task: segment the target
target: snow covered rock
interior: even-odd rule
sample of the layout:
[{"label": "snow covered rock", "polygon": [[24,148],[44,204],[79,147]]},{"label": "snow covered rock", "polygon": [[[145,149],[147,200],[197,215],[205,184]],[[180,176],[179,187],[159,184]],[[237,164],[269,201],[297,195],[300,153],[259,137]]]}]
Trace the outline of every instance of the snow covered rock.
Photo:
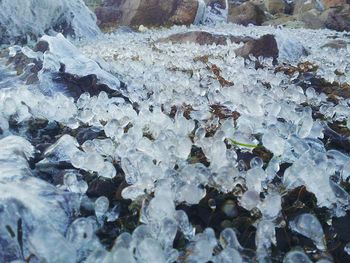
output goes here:
[{"label": "snow covered rock", "polygon": [[79,38],[96,36],[100,31],[96,24],[96,19],[94,14],[87,8],[82,0],[29,0],[25,1],[19,0],[4,0],[0,2],[0,43],[9,43],[21,41],[25,42],[32,38],[36,39],[47,32],[54,31],[61,32],[66,35],[74,36]]}]

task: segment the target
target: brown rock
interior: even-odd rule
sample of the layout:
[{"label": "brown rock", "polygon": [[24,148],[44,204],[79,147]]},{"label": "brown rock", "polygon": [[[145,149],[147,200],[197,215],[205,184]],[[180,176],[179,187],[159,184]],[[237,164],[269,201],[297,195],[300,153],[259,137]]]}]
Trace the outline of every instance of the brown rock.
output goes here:
[{"label": "brown rock", "polygon": [[325,24],[327,28],[332,29],[338,31],[350,31],[350,4],[347,4],[341,7],[332,8],[328,13],[328,15]]},{"label": "brown rock", "polygon": [[156,26],[172,24],[188,25],[194,22],[197,12],[199,4],[198,0],[120,0],[107,0],[100,6],[94,9],[101,26],[115,26],[119,25],[124,26],[137,26],[141,25],[150,26]]},{"label": "brown rock", "polygon": [[321,47],[321,48],[325,48],[338,49],[336,50],[342,49],[346,49],[348,44],[349,44],[349,43],[343,40],[333,40],[331,41],[330,41]]},{"label": "brown rock", "polygon": [[188,25],[193,23],[196,17],[197,12],[199,4],[197,0],[181,0],[177,6],[174,15],[170,18],[170,22],[175,24],[182,25]]},{"label": "brown rock", "polygon": [[236,56],[240,56],[248,59],[250,54],[256,58],[260,57],[267,58],[273,58],[276,63],[278,58],[279,52],[276,40],[274,36],[270,34],[262,36],[258,39],[254,39],[250,40],[244,44],[244,46],[235,50]]},{"label": "brown rock", "polygon": [[214,34],[208,32],[200,31],[190,31],[192,32],[180,33],[171,35],[168,37],[157,40],[157,42],[167,43],[168,42],[180,44],[189,43],[196,43],[200,45],[214,45],[212,44],[221,45],[226,45],[228,40],[229,41],[234,42],[234,43],[247,42],[253,38],[234,36]]},{"label": "brown rock", "polygon": [[284,13],[286,9],[286,2],[283,0],[265,0],[264,3],[268,12],[272,14]]},{"label": "brown rock", "polygon": [[265,15],[263,11],[256,5],[249,2],[246,2],[238,6],[236,5],[230,5],[228,15],[228,22],[231,22],[247,26],[249,24],[260,25],[264,22],[265,18]]}]

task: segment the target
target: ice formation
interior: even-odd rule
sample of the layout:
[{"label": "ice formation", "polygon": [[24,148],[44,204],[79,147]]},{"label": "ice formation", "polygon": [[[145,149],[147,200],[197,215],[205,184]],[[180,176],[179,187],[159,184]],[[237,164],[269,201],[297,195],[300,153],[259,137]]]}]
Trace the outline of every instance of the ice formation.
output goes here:
[{"label": "ice formation", "polygon": [[[39,83],[28,87],[19,82],[4,89],[7,82],[0,82],[0,137],[0,221],[5,222],[0,229],[0,259],[5,262],[11,260],[26,260],[31,253],[35,255],[33,262],[128,262],[132,263],[155,262],[227,263],[232,262],[250,262],[253,257],[263,262],[271,259],[272,247],[278,245],[277,232],[281,228],[311,239],[315,245],[314,250],[326,251],[323,229],[319,219],[311,213],[304,213],[292,219],[285,216],[283,212],[287,194],[297,188],[305,189],[316,198],[315,206],[325,208],[330,218],[344,216],[349,207],[349,195],[342,185],[350,176],[350,158],[348,154],[329,147],[322,141],[328,131],[339,135],[326,124],[338,121],[350,124],[349,99],[339,97],[337,104],[328,99],[326,95],[312,87],[305,89],[299,78],[279,72],[270,59],[246,59],[236,56],[234,49],[242,46],[233,42],[223,46],[203,46],[193,43],[180,44],[156,43],[156,39],[188,30],[184,27],[174,27],[167,29],[146,29],[141,33],[113,32],[98,39],[69,43],[62,35],[42,37],[50,46],[44,54],[26,48],[12,47],[10,54],[20,51],[43,61],[43,69],[39,73]],[[194,26],[190,29],[234,35],[257,37],[266,34],[276,34],[279,45],[281,63],[289,63],[296,68],[300,62],[318,64],[318,74],[326,81],[350,82],[349,68],[350,56],[348,50],[324,52],[321,47],[336,33],[326,30],[321,31],[247,27],[218,23],[210,26]],[[243,234],[231,228],[223,228],[217,236],[214,229],[210,227],[198,231],[186,212],[177,207],[196,205],[204,199],[210,189],[235,197],[222,212],[231,218],[237,217],[242,209],[248,215],[254,216],[255,242],[256,252],[247,251],[239,241]],[[125,187],[120,189],[119,198],[128,199],[138,208],[139,224],[131,233],[119,233],[109,250],[101,243],[96,233],[109,223],[117,221],[121,215],[119,204],[106,195],[88,197],[89,183],[93,180],[112,182],[121,177],[125,180]],[[77,100],[58,92],[43,93],[42,85],[53,85],[50,74],[59,72],[62,64],[66,65],[65,70],[75,75],[96,74],[101,82],[115,88],[120,86],[119,78],[126,84],[125,98],[109,96],[105,91],[93,96],[84,92]],[[26,128],[32,120],[47,121],[48,126],[55,124],[60,133],[50,137],[49,146],[45,148],[34,135],[29,136]],[[283,256],[285,263],[300,262],[312,262],[307,251],[292,250]],[[269,161],[256,156],[247,163],[241,157],[245,154],[251,154],[264,147],[271,156]],[[57,167],[63,167],[64,172],[57,183],[50,177],[51,183],[39,179],[44,173],[57,175]],[[86,126],[98,135],[78,142],[77,133]],[[181,251],[173,248],[177,235],[182,235],[186,241]],[[222,77],[234,85],[223,87],[213,71],[217,66]],[[195,148],[200,149],[206,161],[199,161],[193,154]],[[27,160],[34,155],[34,146],[40,153],[36,152],[35,166],[30,167]],[[18,237],[18,221],[24,232],[23,240]],[[322,114],[322,118],[314,118],[315,107]],[[88,216],[74,214],[81,207]],[[211,201],[210,210],[219,209]],[[309,55],[305,58],[304,48],[308,49]],[[33,146],[22,136],[33,140]],[[20,127],[16,131],[13,127],[14,123]],[[335,74],[336,69],[345,74]],[[256,67],[257,60],[263,67]]]},{"label": "ice formation", "polygon": [[26,1],[18,0],[2,0],[0,3],[0,40],[9,42],[10,41],[15,41],[23,37],[32,38],[37,38],[51,31],[62,31],[68,35],[72,35],[79,38],[84,37],[92,37],[98,35],[100,31],[96,24],[96,20],[95,16],[85,5],[82,0],[58,0],[54,1],[46,0],[30,0]]}]

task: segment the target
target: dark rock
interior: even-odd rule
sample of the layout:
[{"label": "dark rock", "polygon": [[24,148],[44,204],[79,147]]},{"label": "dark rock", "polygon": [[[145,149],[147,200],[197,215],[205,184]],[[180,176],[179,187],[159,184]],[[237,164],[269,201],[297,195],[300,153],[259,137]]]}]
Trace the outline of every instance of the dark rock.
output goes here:
[{"label": "dark rock", "polygon": [[188,43],[186,42],[192,43],[196,43],[200,45],[214,45],[212,44],[221,45],[226,45],[228,40],[229,41],[236,43],[245,42],[247,42],[253,38],[226,35],[222,35],[201,31],[192,31],[190,32],[180,33],[171,35],[168,37],[157,40],[157,42],[161,42],[165,43],[170,42],[174,44],[176,43],[181,44]]},{"label": "dark rock", "polygon": [[279,53],[279,52],[276,40],[274,36],[269,34],[263,36],[258,39],[249,40],[249,41],[244,44],[244,46],[235,50],[236,55],[239,56],[246,58],[249,58],[249,54],[257,58],[259,57],[268,58],[273,58],[276,63]]},{"label": "dark rock", "polygon": [[340,7],[332,8],[332,9],[328,14],[325,24],[327,28],[332,29],[338,31],[350,31],[350,4],[346,4],[346,5]]},{"label": "dark rock", "polygon": [[97,75],[92,74],[85,76],[80,77],[80,76],[69,74],[71,73],[65,73],[63,68],[63,72],[55,73],[53,76],[53,81],[57,83],[62,85],[62,88],[64,92],[71,96],[75,99],[79,98],[82,93],[88,92],[91,96],[98,95],[102,91],[106,92],[109,96],[114,97],[122,97],[128,101],[128,99],[122,95],[119,91],[111,89],[107,85],[98,83]]},{"label": "dark rock", "polygon": [[246,2],[238,6],[234,5],[230,5],[228,15],[228,22],[231,22],[239,24],[246,26],[249,24],[260,25],[264,22],[266,18],[264,12],[256,5],[250,2]]}]

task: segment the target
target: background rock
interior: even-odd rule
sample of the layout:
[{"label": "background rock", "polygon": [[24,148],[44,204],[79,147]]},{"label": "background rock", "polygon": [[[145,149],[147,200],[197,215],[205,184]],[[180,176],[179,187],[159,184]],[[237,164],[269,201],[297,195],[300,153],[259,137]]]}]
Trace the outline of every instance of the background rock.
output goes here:
[{"label": "background rock", "polygon": [[246,2],[238,6],[231,4],[229,8],[228,17],[228,22],[231,22],[239,24],[246,25],[245,26],[249,24],[260,25],[264,22],[266,17],[264,13],[258,6],[254,4],[249,2]]},{"label": "background rock", "polygon": [[270,14],[284,13],[286,9],[286,2],[283,0],[265,0],[264,3],[268,12],[272,13]]}]

